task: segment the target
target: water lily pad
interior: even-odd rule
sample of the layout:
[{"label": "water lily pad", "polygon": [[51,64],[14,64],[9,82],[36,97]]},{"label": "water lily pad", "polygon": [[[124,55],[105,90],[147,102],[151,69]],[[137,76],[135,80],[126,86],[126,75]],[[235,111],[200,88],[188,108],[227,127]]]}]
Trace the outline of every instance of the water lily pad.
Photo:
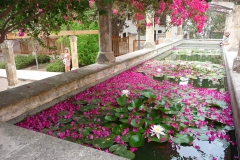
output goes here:
[{"label": "water lily pad", "polygon": [[128,108],[128,110],[131,110],[136,109],[138,111],[141,106],[143,105],[142,100],[138,99],[134,100],[133,100],[129,103]]},{"label": "water lily pad", "polygon": [[123,140],[125,142],[129,142],[130,139],[132,135],[130,134],[126,134],[128,135],[121,136],[121,140]]},{"label": "water lily pad", "polygon": [[135,156],[136,155],[128,150],[117,150],[113,152],[115,154],[124,158],[130,159],[134,159]]},{"label": "water lily pad", "polygon": [[123,151],[127,150],[127,147],[123,145],[115,144],[117,145],[112,145],[109,149],[110,152],[117,151]]},{"label": "water lily pad", "polygon": [[117,112],[128,112],[128,108],[126,107],[121,107],[123,108],[118,108],[114,110]]},{"label": "water lily pad", "polygon": [[109,121],[114,121],[119,117],[115,116],[108,115],[104,117],[106,118],[105,119]]},{"label": "water lily pad", "polygon": [[178,144],[187,144],[191,143],[194,139],[193,137],[188,135],[182,134],[176,134],[174,138],[172,138],[172,141]]},{"label": "water lily pad", "polygon": [[132,119],[130,123],[133,127],[139,127],[143,126],[144,122],[145,121],[141,119],[141,121],[140,119],[138,123],[136,120],[137,119]]},{"label": "water lily pad", "polygon": [[61,118],[63,119],[59,119],[58,122],[59,123],[64,123],[62,124],[67,123],[68,123],[72,121],[72,119],[67,119]]},{"label": "water lily pad", "polygon": [[117,103],[121,106],[125,106],[127,102],[127,97],[124,95],[121,96],[117,98]]},{"label": "water lily pad", "polygon": [[56,115],[60,116],[64,116],[68,114],[68,111],[61,111]]},{"label": "water lily pad", "polygon": [[138,147],[143,146],[144,142],[144,134],[135,134],[137,135],[132,135],[129,142],[130,146],[134,147]]},{"label": "water lily pad", "polygon": [[128,117],[128,114],[126,113],[115,113],[115,116],[122,118],[124,118]]},{"label": "water lily pad", "polygon": [[98,105],[88,105],[84,106],[81,106],[79,110],[83,112],[85,112],[93,109],[98,107]]},{"label": "water lily pad", "polygon": [[94,147],[104,149],[109,147],[113,145],[114,141],[112,139],[106,138],[97,138],[99,139],[94,139],[92,142],[92,144]]}]

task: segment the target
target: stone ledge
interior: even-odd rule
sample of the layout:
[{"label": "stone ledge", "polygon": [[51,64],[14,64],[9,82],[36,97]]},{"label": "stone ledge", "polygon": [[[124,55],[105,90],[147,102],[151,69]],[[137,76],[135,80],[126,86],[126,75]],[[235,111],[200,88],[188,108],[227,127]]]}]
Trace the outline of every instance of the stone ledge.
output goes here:
[{"label": "stone ledge", "polygon": [[225,46],[223,49],[226,68],[226,72],[228,87],[230,93],[232,109],[233,113],[234,124],[235,130],[235,134],[237,141],[239,147],[240,145],[240,107],[240,73],[233,72],[232,67],[234,58],[237,56],[237,52],[227,52]]},{"label": "stone ledge", "polygon": [[32,131],[12,125],[6,123],[0,122],[0,136],[1,134],[0,143],[0,159],[3,160],[37,160],[35,159],[42,160],[124,160],[124,158],[98,150],[67,141],[40,133]]},{"label": "stone ledge", "polygon": [[145,61],[163,53],[182,43],[182,40],[176,40],[171,43],[164,43],[156,46],[156,49],[145,49],[141,50],[117,57],[115,63],[111,64],[95,64],[84,67],[73,71],[58,75],[11,89],[6,91],[0,92],[0,121],[7,122],[14,124],[24,119],[26,116],[34,114],[52,106],[57,103],[68,98],[73,95],[83,91],[88,88],[108,79],[120,73]]}]

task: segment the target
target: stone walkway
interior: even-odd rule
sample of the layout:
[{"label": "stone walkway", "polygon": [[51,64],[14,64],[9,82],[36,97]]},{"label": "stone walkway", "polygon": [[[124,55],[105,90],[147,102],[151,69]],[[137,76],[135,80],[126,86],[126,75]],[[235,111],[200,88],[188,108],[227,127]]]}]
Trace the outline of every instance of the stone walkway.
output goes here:
[{"label": "stone walkway", "polygon": [[[47,72],[42,69],[38,70],[30,70],[35,68],[33,67],[30,68],[30,67],[23,70],[17,70],[18,84],[16,87],[19,86],[39,80],[43,79],[57,75],[62,74],[62,72]],[[5,69],[0,69],[0,92],[8,89],[8,85],[6,76],[6,72]]]}]

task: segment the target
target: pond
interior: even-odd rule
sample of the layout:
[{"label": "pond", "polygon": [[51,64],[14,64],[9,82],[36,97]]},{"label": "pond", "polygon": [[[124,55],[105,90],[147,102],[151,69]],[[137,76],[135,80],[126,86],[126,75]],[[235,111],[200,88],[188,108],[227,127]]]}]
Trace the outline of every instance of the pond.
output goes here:
[{"label": "pond", "polygon": [[[224,89],[224,66],[211,62],[198,62],[187,59],[182,60],[181,56],[177,56],[178,52],[167,57],[163,60],[150,60],[88,89],[38,114],[27,117],[24,121],[15,124],[22,127],[70,141],[99,149],[130,159],[144,160],[147,159],[153,160],[158,159],[162,160],[195,159],[201,160],[232,159],[237,158],[236,147],[234,136],[233,123],[229,94]],[[217,57],[221,63],[221,53],[214,52]],[[204,50],[199,50],[198,55],[202,52],[207,55]],[[186,50],[188,55],[190,50]]]}]

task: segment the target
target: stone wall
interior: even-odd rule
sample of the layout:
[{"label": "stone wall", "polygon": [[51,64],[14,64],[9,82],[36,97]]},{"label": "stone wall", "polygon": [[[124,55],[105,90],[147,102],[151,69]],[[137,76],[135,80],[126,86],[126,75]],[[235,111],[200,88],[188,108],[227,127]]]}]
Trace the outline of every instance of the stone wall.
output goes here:
[{"label": "stone wall", "polygon": [[104,81],[124,71],[145,61],[163,53],[182,43],[182,40],[175,40],[170,43],[164,43],[157,45],[155,49],[145,49],[141,50],[117,57],[115,63],[109,64],[95,64],[84,67],[76,70],[52,77],[21,86],[8,90],[0,92],[0,121],[7,122],[14,124],[24,119],[26,116],[34,114],[52,106],[57,103],[66,99],[96,84]]}]

